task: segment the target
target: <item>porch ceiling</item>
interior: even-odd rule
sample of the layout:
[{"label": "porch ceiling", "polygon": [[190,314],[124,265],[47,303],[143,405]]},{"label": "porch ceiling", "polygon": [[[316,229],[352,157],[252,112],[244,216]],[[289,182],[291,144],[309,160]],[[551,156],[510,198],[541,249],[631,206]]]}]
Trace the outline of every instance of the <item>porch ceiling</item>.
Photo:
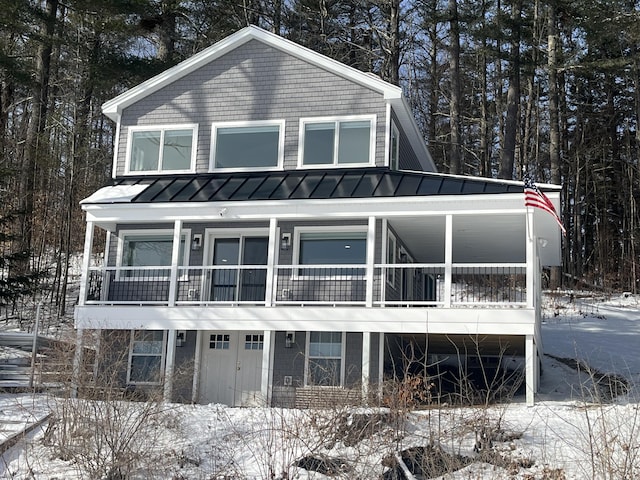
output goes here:
[{"label": "porch ceiling", "polygon": [[521,335],[465,335],[453,334],[449,335],[435,334],[404,334],[398,335],[406,341],[414,342],[419,347],[419,351],[424,351],[426,347],[429,353],[436,354],[447,354],[474,355],[478,353],[485,355],[506,356],[524,356],[525,352],[525,336]]},{"label": "porch ceiling", "polygon": [[[521,214],[480,214],[476,215],[453,215],[453,263],[511,263],[526,262],[526,217]],[[444,263],[445,216],[408,216],[390,218],[388,223],[404,244],[416,263]],[[560,265],[559,253],[560,249],[553,243],[558,240],[557,226],[551,216],[544,212],[534,212],[534,220],[540,240],[538,249],[542,265]]]}]

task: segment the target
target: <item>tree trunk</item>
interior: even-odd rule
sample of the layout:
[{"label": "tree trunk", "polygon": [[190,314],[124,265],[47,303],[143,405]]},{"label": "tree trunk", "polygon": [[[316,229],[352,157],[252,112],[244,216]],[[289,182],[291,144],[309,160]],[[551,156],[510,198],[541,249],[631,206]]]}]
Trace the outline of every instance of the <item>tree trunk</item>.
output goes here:
[{"label": "tree trunk", "polygon": [[158,25],[158,33],[157,56],[158,60],[171,64],[175,59],[175,50],[177,19],[178,11],[180,0],[164,0],[161,5],[160,21]]},{"label": "tree trunk", "polygon": [[[38,168],[38,157],[44,154],[41,142],[46,125],[51,60],[53,45],[53,38],[58,5],[58,0],[46,0],[44,15],[44,22],[41,29],[41,39],[36,56],[35,77],[31,114],[26,132],[25,147],[20,184],[20,201],[19,205],[20,221],[16,252],[29,252],[32,246],[35,190],[35,180]],[[29,271],[30,267],[27,259],[25,263],[17,267],[24,272]]]},{"label": "tree trunk", "polygon": [[460,77],[460,40],[459,21],[457,5],[457,0],[448,0],[448,7],[450,31],[449,58],[450,90],[450,146],[449,173],[454,174],[463,174],[461,155],[461,133],[460,118],[461,100]]},{"label": "tree trunk", "polygon": [[[559,113],[559,101],[558,80],[557,73],[558,69],[557,50],[557,42],[556,7],[554,2],[550,2],[547,13],[548,17],[548,57],[547,64],[549,83],[549,158],[551,177],[551,182],[555,184],[561,184],[560,159],[560,136]],[[557,288],[561,283],[561,272],[560,268],[552,268],[550,274],[550,288]]]},{"label": "tree trunk", "polygon": [[518,127],[520,92],[520,32],[521,0],[513,0],[511,13],[512,27],[510,46],[510,59],[509,86],[507,92],[507,105],[503,146],[499,176],[502,179],[512,179],[514,171],[515,151]]},{"label": "tree trunk", "polygon": [[400,55],[400,0],[388,0],[389,6],[388,31],[388,45],[385,57],[387,81],[395,85],[399,85]]}]

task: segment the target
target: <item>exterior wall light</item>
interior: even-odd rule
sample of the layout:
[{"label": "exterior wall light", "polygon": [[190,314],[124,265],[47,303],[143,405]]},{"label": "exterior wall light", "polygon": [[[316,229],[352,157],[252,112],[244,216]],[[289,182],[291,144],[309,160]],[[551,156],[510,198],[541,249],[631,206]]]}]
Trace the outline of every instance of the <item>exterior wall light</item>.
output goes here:
[{"label": "exterior wall light", "polygon": [[281,237],[281,249],[283,250],[287,250],[290,248],[291,244],[291,234],[289,233],[283,233]]}]

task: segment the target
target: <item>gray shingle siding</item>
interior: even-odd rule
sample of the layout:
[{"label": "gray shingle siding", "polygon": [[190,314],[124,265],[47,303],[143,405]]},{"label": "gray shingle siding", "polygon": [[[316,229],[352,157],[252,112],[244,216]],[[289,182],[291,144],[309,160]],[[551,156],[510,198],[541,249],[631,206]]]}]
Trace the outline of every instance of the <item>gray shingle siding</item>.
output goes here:
[{"label": "gray shingle siding", "polygon": [[197,172],[208,172],[211,141],[211,124],[215,122],[286,119],[285,153],[285,168],[297,168],[298,155],[299,119],[307,117],[376,114],[376,165],[384,165],[386,103],[380,94],[257,41],[253,40],[150,95],[123,110],[118,153],[117,176],[124,174],[128,130],[127,126],[198,123]]},{"label": "gray shingle siding", "polygon": [[393,108],[391,115],[394,122],[400,133],[399,154],[399,167],[400,169],[416,171],[422,171],[423,169],[415,153],[410,144],[404,131],[393,110]]}]

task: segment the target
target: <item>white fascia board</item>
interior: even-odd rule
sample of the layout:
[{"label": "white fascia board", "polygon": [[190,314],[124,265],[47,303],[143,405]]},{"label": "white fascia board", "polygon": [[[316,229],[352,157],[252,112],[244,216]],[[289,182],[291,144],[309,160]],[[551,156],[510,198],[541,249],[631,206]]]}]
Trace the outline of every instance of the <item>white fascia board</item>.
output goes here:
[{"label": "white fascia board", "polygon": [[383,94],[385,99],[401,98],[402,90],[398,87],[382,80],[376,76],[368,74],[348,66],[284,38],[252,25],[242,29],[209,47],[171,68],[134,87],[120,95],[104,103],[102,107],[102,112],[111,119],[117,122],[123,109],[152,93],[179,79],[251,40],[257,40],[361,85]]},{"label": "white fascia board", "polygon": [[535,313],[534,309],[516,308],[456,308],[452,309],[394,308],[286,306],[270,308],[262,307],[209,307],[180,305],[176,307],[156,306],[77,306],[75,313],[75,328],[96,329],[166,329],[189,330],[233,330],[336,331],[406,333],[460,334],[471,335],[535,335]]},{"label": "white fascia board", "polygon": [[235,202],[202,202],[131,204],[85,204],[81,206],[87,214],[87,219],[98,222],[133,222],[137,221],[152,222],[172,221],[179,219],[190,221],[217,220],[216,221],[281,219],[334,218],[345,218],[379,216],[422,216],[450,214],[525,214],[525,208],[522,193],[515,194],[477,195],[459,195],[412,197],[372,198],[350,199],[249,201]]}]

